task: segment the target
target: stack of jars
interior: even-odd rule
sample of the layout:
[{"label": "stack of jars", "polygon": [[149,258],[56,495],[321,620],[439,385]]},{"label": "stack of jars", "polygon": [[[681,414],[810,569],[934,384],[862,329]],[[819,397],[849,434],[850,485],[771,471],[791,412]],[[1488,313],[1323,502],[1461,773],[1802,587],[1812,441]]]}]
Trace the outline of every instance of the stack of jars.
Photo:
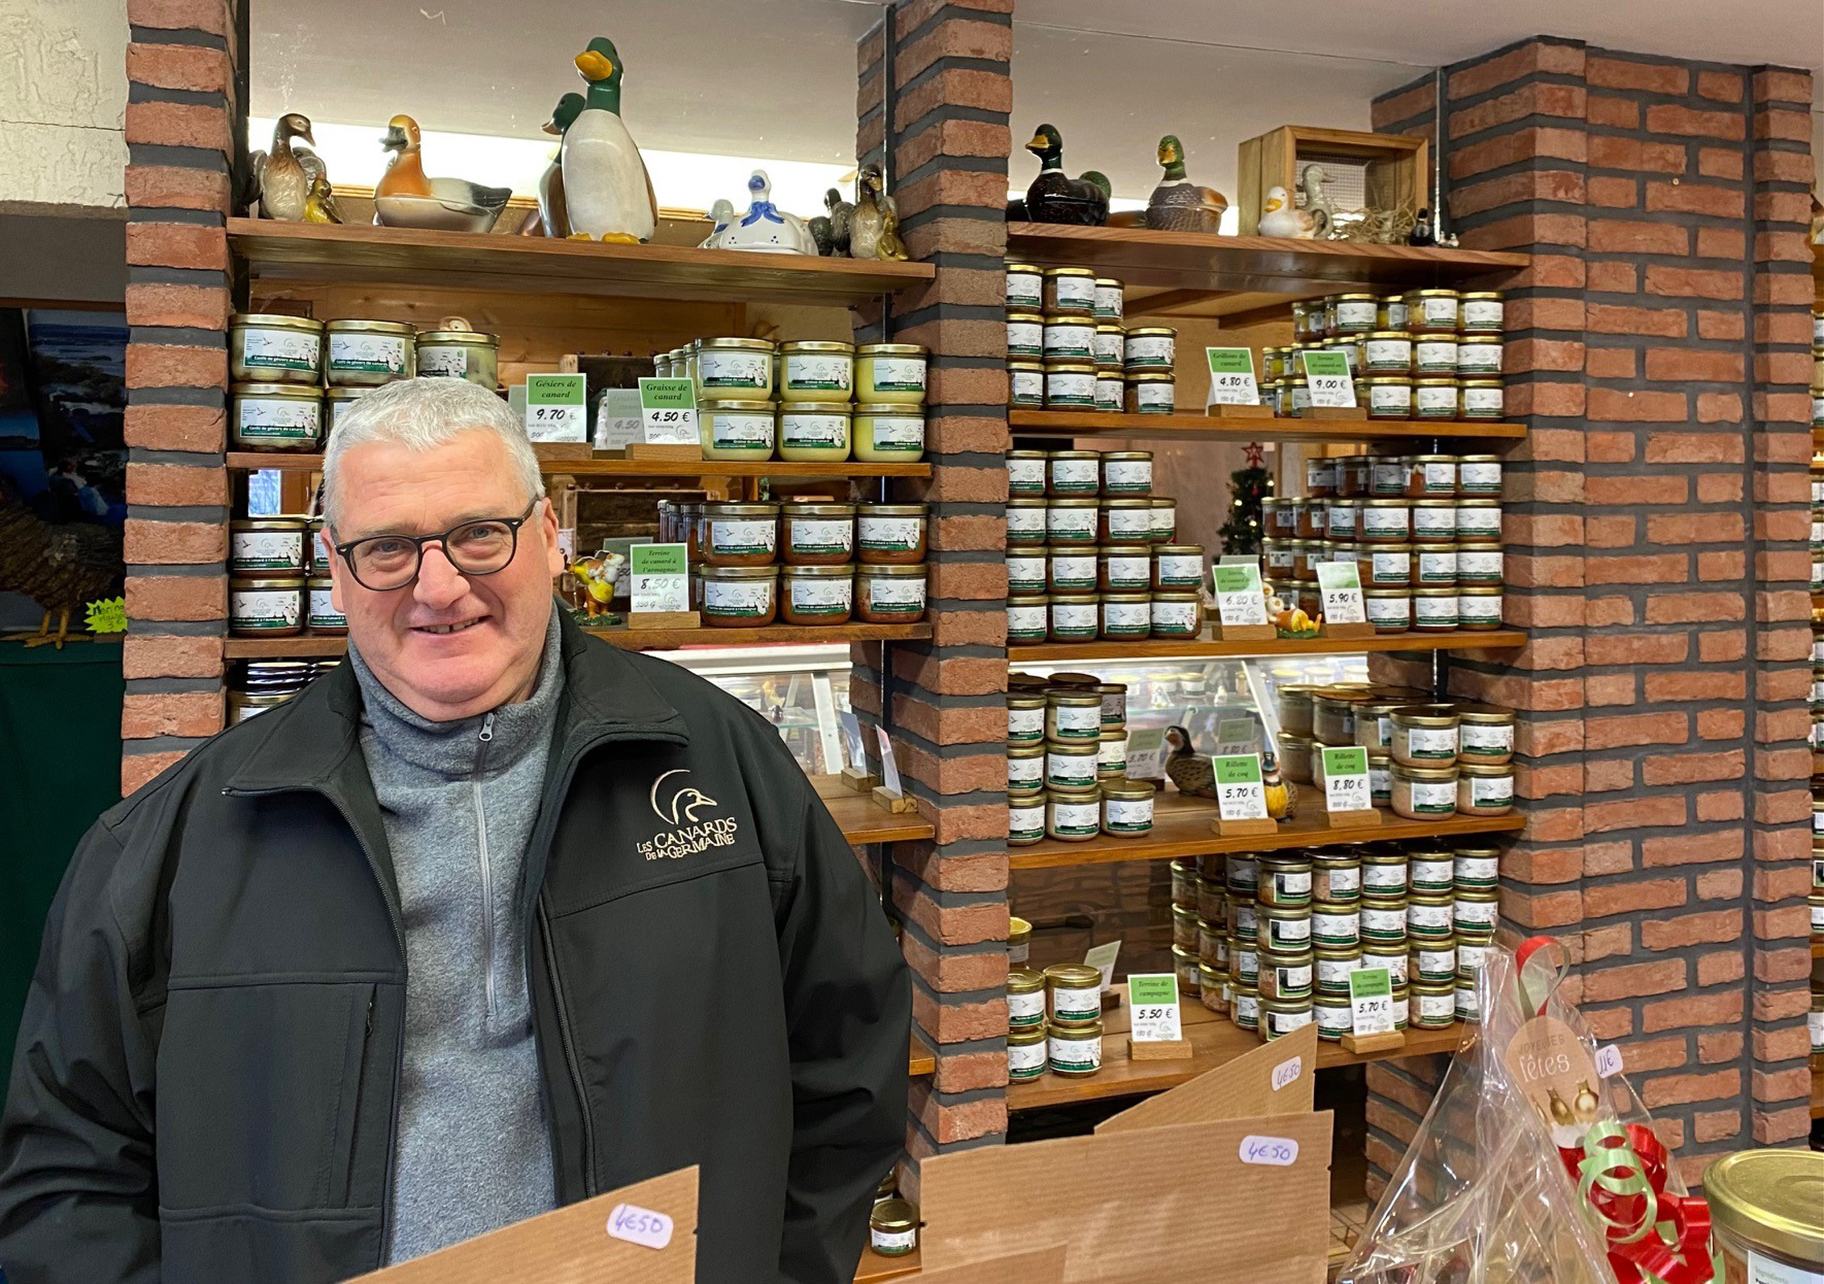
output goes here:
[{"label": "stack of jars", "polygon": [[1367,621],[1381,634],[1498,630],[1502,623],[1503,549],[1500,457],[1492,455],[1361,455],[1307,459],[1306,496],[1262,500],[1263,574],[1285,600],[1315,615],[1320,605],[1316,567],[1322,561],[1353,561],[1359,569]]},{"label": "stack of jars", "polygon": [[228,567],[229,633],[237,637],[290,637],[306,633],[328,636],[346,635],[348,628],[346,618],[334,603],[328,564],[321,545],[324,518],[290,515],[261,518],[231,519]]},{"label": "stack of jars", "polygon": [[1085,964],[1058,964],[1041,971],[1022,966],[1010,968],[1007,991],[1009,1012],[1008,1065],[1010,1082],[1032,1081],[1047,1072],[1077,1078],[1093,1076],[1102,1065],[1101,970]]},{"label": "stack of jars", "polygon": [[1461,814],[1490,818],[1512,811],[1514,784],[1512,762],[1515,716],[1512,710],[1467,702],[1427,703],[1425,693],[1403,688],[1347,685],[1314,687],[1291,684],[1277,689],[1282,769],[1291,780],[1323,786],[1322,748],[1360,745],[1367,750],[1372,802],[1410,820],[1438,820]]},{"label": "stack of jars", "polygon": [[927,381],[927,351],[919,345],[887,343],[857,345],[839,341],[795,340],[781,342],[747,337],[699,338],[687,346],[654,356],[655,370],[660,377],[691,378],[696,386],[700,440],[705,460],[754,461],[910,463],[922,459],[925,439],[924,406]]},{"label": "stack of jars", "polygon": [[1175,407],[1175,330],[1170,327],[1123,327],[1122,282],[1079,267],[1045,268],[1010,262],[1006,266],[1007,345],[1010,379],[1010,403],[1013,407],[1142,414],[1171,414]]},{"label": "stack of jars", "polygon": [[[1810,563],[1810,590],[1814,596],[1824,592],[1824,454],[1812,457],[1810,468],[1811,516],[1809,541]],[[1824,662],[1814,656],[1814,665]]]},{"label": "stack of jars", "polygon": [[241,664],[230,674],[226,694],[226,725],[232,726],[282,704],[301,692],[315,679],[343,662],[340,657],[311,660],[248,661]]},{"label": "stack of jars", "polygon": [[1091,674],[1061,673],[1046,679],[1016,673],[1009,677],[1007,744],[1010,846],[1030,846],[1048,837],[1061,841],[1088,841],[1100,834],[1117,838],[1138,838],[1151,832],[1156,791],[1153,784],[1126,779],[1126,686],[1101,681]]},{"label": "stack of jars", "polygon": [[1152,495],[1153,456],[1148,451],[1010,451],[1007,460],[1010,496],[1007,512],[1008,644],[1018,646],[1051,641],[1144,640],[1150,637],[1194,640],[1202,636],[1202,587],[1206,573],[1202,546],[1175,544],[1176,501]]},{"label": "stack of jars", "polygon": [[818,502],[754,503],[737,502],[662,506],[660,541],[685,543],[689,564],[698,567],[694,596],[705,625],[719,627],[762,627],[778,621],[799,626],[837,626],[854,619],[868,624],[910,624],[923,620],[926,608],[927,509],[924,505],[822,503]]},{"label": "stack of jars", "polygon": [[1813,372],[1811,382],[1812,427],[1824,427],[1824,310],[1814,310],[1812,342]]},{"label": "stack of jars", "polygon": [[1262,399],[1283,415],[1303,417],[1310,405],[1300,353],[1309,350],[1341,350],[1348,356],[1358,388],[1358,402],[1376,419],[1500,420],[1504,412],[1503,361],[1504,302],[1500,292],[1462,292],[1446,289],[1421,289],[1401,295],[1345,294],[1293,305],[1294,345],[1264,349]]}]

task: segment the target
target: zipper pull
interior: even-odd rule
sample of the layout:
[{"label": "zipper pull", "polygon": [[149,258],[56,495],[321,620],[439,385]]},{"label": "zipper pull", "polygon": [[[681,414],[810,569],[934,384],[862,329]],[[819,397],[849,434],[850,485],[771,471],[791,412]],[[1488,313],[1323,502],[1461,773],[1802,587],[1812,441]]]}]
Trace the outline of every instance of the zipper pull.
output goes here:
[{"label": "zipper pull", "polygon": [[479,741],[484,744],[491,742],[493,735],[492,727],[494,720],[494,713],[490,712],[484,716],[484,722],[479,734]]}]

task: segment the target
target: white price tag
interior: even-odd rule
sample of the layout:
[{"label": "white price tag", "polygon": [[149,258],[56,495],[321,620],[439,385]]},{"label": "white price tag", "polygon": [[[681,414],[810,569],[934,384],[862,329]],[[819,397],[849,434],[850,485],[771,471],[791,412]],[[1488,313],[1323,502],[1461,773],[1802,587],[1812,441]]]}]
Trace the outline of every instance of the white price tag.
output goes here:
[{"label": "white price tag", "polygon": [[525,425],[530,441],[575,443],[587,441],[586,378],[583,374],[535,373],[527,375],[525,414]]},{"label": "white price tag", "polygon": [[1357,402],[1347,356],[1341,351],[1308,351],[1300,353],[1313,408],[1356,408]]},{"label": "white price tag", "polygon": [[1326,810],[1334,813],[1371,810],[1373,804],[1367,766],[1366,748],[1356,747],[1326,748],[1322,749]]},{"label": "white price tag", "polygon": [[1219,756],[1257,753],[1260,745],[1259,724],[1251,715],[1233,718],[1223,718],[1218,722],[1216,732],[1217,743],[1213,753]]},{"label": "white price tag", "polygon": [[1359,968],[1349,973],[1349,982],[1353,1032],[1357,1035],[1389,1033],[1396,1029],[1389,969],[1383,968]]},{"label": "white price tag", "polygon": [[1268,818],[1263,786],[1261,759],[1255,754],[1214,756],[1212,762],[1220,819],[1233,821]]},{"label": "white price tag", "polygon": [[1264,625],[1268,623],[1260,569],[1257,561],[1244,564],[1220,563],[1211,568],[1220,621],[1226,627]]},{"label": "white price tag", "polygon": [[1126,746],[1127,775],[1133,780],[1149,780],[1162,778],[1164,760],[1167,749],[1164,728],[1140,728],[1129,733]]},{"label": "white price tag", "polygon": [[686,612],[690,610],[687,546],[682,544],[635,544],[630,547],[629,583],[630,609],[635,614],[658,612]]},{"label": "white price tag", "polygon": [[700,442],[694,384],[690,379],[640,378],[638,382],[641,412],[641,439],[644,444],[695,445]]},{"label": "white price tag", "polygon": [[1301,1074],[1303,1067],[1302,1057],[1293,1057],[1275,1067],[1272,1076],[1272,1089],[1276,1092],[1297,1081]]},{"label": "white price tag", "polygon": [[1286,1167],[1295,1163],[1299,1153],[1299,1144],[1297,1139],[1255,1135],[1247,1135],[1240,1144],[1239,1155],[1242,1162],[1247,1164]]},{"label": "white price tag", "polygon": [[857,771],[865,773],[868,769],[865,751],[865,744],[857,714],[851,711],[838,711],[838,718],[848,759],[847,765]]},{"label": "white price tag", "polygon": [[1259,394],[1250,348],[1205,348],[1210,372],[1210,382],[1206,408],[1217,405],[1259,405]]},{"label": "white price tag", "polygon": [[1105,993],[1111,985],[1113,972],[1122,942],[1118,940],[1110,943],[1093,947],[1086,952],[1084,961],[1086,965],[1097,967],[1102,975],[1102,989]]},{"label": "white price tag", "polygon": [[1600,1077],[1606,1079],[1620,1072],[1622,1068],[1622,1054],[1618,1045],[1608,1044],[1598,1049],[1595,1060],[1595,1066]]},{"label": "white price tag", "polygon": [[666,1214],[624,1203],[615,1205],[608,1218],[606,1229],[610,1237],[653,1249],[665,1249],[673,1237],[673,1220]]},{"label": "white price tag", "polygon": [[1315,566],[1321,595],[1321,612],[1325,622],[1339,624],[1358,624],[1366,622],[1365,605],[1357,564],[1353,562],[1319,562]]},{"label": "white price tag", "polygon": [[897,766],[891,741],[885,728],[876,727],[881,756],[883,785],[890,793],[903,795],[903,784]]},{"label": "white price tag", "polygon": [[1183,1038],[1176,975],[1172,973],[1161,974],[1130,974],[1128,978],[1131,1013],[1130,1036],[1136,1042],[1173,1042]]}]

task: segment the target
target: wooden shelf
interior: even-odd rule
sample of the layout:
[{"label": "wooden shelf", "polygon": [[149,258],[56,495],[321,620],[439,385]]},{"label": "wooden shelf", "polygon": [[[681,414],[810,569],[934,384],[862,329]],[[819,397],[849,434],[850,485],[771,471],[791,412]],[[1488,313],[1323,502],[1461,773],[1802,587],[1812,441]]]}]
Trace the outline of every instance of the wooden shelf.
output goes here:
[{"label": "wooden shelf", "polygon": [[[1192,1043],[1193,1055],[1187,1059],[1132,1062],[1127,1056],[1126,1036],[1130,1027],[1127,1002],[1104,1014],[1103,1067],[1093,1076],[1077,1079],[1047,1073],[1037,1080],[1008,1085],[1007,1104],[1011,1113],[1164,1091],[1212,1070],[1260,1046],[1257,1034],[1240,1029],[1226,1016],[1208,1010],[1194,995],[1181,998],[1182,1033]],[[1455,1051],[1466,1030],[1460,1023],[1435,1031],[1407,1030],[1404,1047],[1381,1053],[1351,1053],[1334,1043],[1319,1042],[1317,1068],[1321,1070],[1368,1062]]]},{"label": "wooden shelf", "polygon": [[1100,837],[1086,842],[1067,842],[1050,839],[1009,851],[1010,866],[1015,869],[1055,868],[1080,865],[1162,860],[1199,855],[1280,850],[1332,844],[1513,832],[1523,828],[1523,817],[1512,814],[1500,817],[1457,816],[1437,821],[1410,821],[1383,811],[1383,824],[1363,827],[1332,828],[1324,823],[1319,805],[1322,795],[1314,786],[1300,784],[1297,817],[1270,835],[1223,837],[1213,832],[1217,809],[1213,800],[1185,797],[1169,787],[1156,797],[1153,830],[1141,838]]},{"label": "wooden shelf", "polygon": [[1415,652],[1513,649],[1526,645],[1527,635],[1519,631],[1506,629],[1429,634],[1415,633],[1354,638],[1277,639],[1257,641],[1222,641],[1207,637],[1195,642],[1181,640],[1082,642],[1065,642],[1009,646],[1008,657],[1011,664],[1150,659],[1276,657],[1377,652]]},{"label": "wooden shelf", "polygon": [[844,306],[862,303],[935,278],[932,265],[666,246],[604,244],[530,237],[348,225],[322,225],[230,217],[226,227],[231,248],[244,259],[256,281],[410,285],[462,289],[745,303],[759,297],[805,305]]},{"label": "wooden shelf", "polygon": [[1814,1119],[1824,1118],[1824,1068],[1814,1068],[1811,1073],[1810,1117]]},{"label": "wooden shelf", "polygon": [[[868,463],[854,460],[834,463],[674,461],[634,460],[608,457],[583,460],[545,460],[540,463],[541,474],[583,477],[680,478],[721,477],[770,477],[786,479],[865,477],[929,477],[933,471],[930,463]],[[323,458],[320,453],[284,452],[228,452],[225,465],[232,470],[321,471]]]},{"label": "wooden shelf", "polygon": [[[780,626],[756,628],[701,627],[677,629],[631,630],[624,628],[587,630],[623,649],[643,651],[670,650],[691,647],[735,647],[766,644],[816,645],[868,641],[905,641],[931,638],[933,630],[930,624],[892,625],[854,624],[831,628]],[[228,659],[268,659],[341,655],[345,650],[345,639],[339,636],[306,636],[282,638],[226,638],[223,653]]]},{"label": "wooden shelf", "polygon": [[1015,408],[1008,413],[1013,435],[1059,435],[1075,437],[1125,437],[1246,442],[1263,439],[1326,443],[1352,443],[1379,439],[1428,440],[1435,438],[1510,441],[1525,438],[1524,425],[1490,421],[1384,420],[1323,420],[1277,416],[1250,418],[1230,418],[1192,414],[1153,415]]},{"label": "wooden shelf", "polygon": [[835,774],[811,777],[816,792],[851,843],[856,845],[932,839],[935,834],[934,826],[919,813],[891,813],[874,801],[871,792],[864,793],[849,789]]},{"label": "wooden shelf", "polygon": [[935,1053],[914,1033],[910,1036],[909,1073],[912,1077],[921,1077],[935,1073]]},{"label": "wooden shelf", "polygon": [[878,1284],[883,1281],[919,1275],[921,1268],[921,1257],[918,1248],[903,1256],[887,1257],[875,1253],[869,1248],[863,1248],[855,1277],[855,1284]]}]

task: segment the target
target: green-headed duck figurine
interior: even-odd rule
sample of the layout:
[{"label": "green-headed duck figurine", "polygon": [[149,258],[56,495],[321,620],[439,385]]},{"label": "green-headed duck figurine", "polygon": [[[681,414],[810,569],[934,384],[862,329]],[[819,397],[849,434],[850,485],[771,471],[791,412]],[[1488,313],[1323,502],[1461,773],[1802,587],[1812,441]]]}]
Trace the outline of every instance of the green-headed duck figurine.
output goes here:
[{"label": "green-headed duck figurine", "polygon": [[568,237],[570,231],[561,168],[561,139],[584,107],[584,96],[576,93],[565,93],[559,100],[550,117],[541,128],[543,132],[560,139],[538,184],[539,220],[528,222],[524,230],[530,235],[540,231],[547,237],[559,239]]},{"label": "green-headed duck figurine", "polygon": [[1041,159],[1041,171],[1028,188],[1025,199],[1025,216],[1035,222],[1097,226],[1105,224],[1108,216],[1109,198],[1106,178],[1088,173],[1077,179],[1070,179],[1062,169],[1062,138],[1056,127],[1048,123],[1040,126],[1026,147]]},{"label": "green-headed duck figurine", "polygon": [[656,198],[641,155],[620,115],[624,67],[612,41],[598,36],[573,61],[588,85],[584,105],[565,133],[561,153],[561,168],[572,239],[640,243],[650,240],[658,224]]},{"label": "green-headed duck figurine", "polygon": [[1221,215],[1227,208],[1226,198],[1213,189],[1193,184],[1187,179],[1184,148],[1177,136],[1168,134],[1161,138],[1157,150],[1157,159],[1164,171],[1161,181],[1152,192],[1145,214],[1145,227],[1168,231],[1214,233],[1219,230]]}]

